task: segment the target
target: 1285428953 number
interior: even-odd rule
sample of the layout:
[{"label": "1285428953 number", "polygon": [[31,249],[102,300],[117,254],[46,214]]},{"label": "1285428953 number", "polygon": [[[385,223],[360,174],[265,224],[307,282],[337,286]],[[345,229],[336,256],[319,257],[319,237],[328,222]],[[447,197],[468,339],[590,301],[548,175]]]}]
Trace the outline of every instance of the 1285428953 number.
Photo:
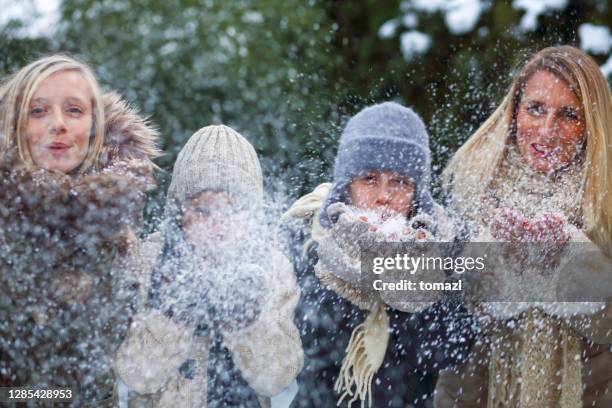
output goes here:
[{"label": "1285428953 number", "polygon": [[35,400],[45,400],[68,401],[72,400],[74,394],[72,389],[68,388],[31,388],[9,387],[0,387],[0,402],[13,402]]}]

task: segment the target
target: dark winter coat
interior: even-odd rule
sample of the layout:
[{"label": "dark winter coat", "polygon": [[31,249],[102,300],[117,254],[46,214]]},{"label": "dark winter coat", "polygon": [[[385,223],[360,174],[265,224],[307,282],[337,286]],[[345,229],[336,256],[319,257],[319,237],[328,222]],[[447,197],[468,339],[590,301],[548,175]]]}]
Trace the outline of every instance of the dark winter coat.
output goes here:
[{"label": "dark winter coat", "polygon": [[[406,313],[387,307],[391,331],[385,358],[373,380],[372,407],[428,407],[433,405],[432,397],[437,372],[447,366],[460,363],[466,359],[471,344],[473,322],[464,309],[457,304],[442,304],[438,303],[418,314]],[[339,397],[334,388],[351,335],[356,326],[365,320],[367,312],[360,309],[348,300],[326,287],[316,275],[314,267],[318,260],[317,251],[318,244],[311,240],[304,254],[304,243],[310,239],[308,227],[295,224],[287,228],[290,257],[293,261],[301,293],[295,316],[295,322],[299,329],[304,349],[304,367],[297,379],[299,390],[291,407],[335,407]],[[455,342],[459,335],[462,341]],[[345,399],[342,406],[347,406]]]},{"label": "dark winter coat", "polygon": [[136,249],[133,228],[139,224],[145,190],[151,186],[153,166],[151,159],[159,154],[155,146],[156,132],[114,93],[105,94],[105,141],[94,169],[86,174],[73,176],[41,169],[30,169],[23,164],[14,150],[6,151],[0,159],[0,300],[0,386],[36,386],[69,387],[73,389],[75,406],[115,406],[115,378],[112,367],[114,353],[128,330],[138,288],[136,279],[130,277],[131,262]]}]

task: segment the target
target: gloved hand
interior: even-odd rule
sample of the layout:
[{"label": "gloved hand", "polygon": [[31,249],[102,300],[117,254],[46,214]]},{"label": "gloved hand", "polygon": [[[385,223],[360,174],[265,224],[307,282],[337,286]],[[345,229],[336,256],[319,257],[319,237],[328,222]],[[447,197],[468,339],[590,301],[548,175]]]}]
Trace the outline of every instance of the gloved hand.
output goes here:
[{"label": "gloved hand", "polygon": [[[70,216],[69,197],[71,178],[60,172],[34,168],[30,168],[23,163],[15,147],[0,155],[0,226],[8,241],[13,241],[22,237],[27,240],[36,239],[48,240],[48,236],[63,232]],[[35,247],[40,243],[34,243]]]},{"label": "gloved hand", "polygon": [[229,280],[219,285],[219,289],[214,288],[209,299],[209,311],[211,324],[226,333],[248,327],[256,321],[261,313],[262,307],[266,302],[266,294],[265,273],[262,268],[254,264],[247,264],[240,268],[240,272],[226,277]]},{"label": "gloved hand", "polygon": [[[489,228],[492,237],[498,241],[507,243],[501,248],[502,254],[498,259],[500,268],[528,278],[548,275],[557,269],[561,261],[561,257],[565,252],[566,245],[570,237],[568,225],[563,215],[552,213],[542,213],[538,218],[530,220],[517,210],[506,208],[501,208],[494,211],[494,216]],[[530,286],[535,284],[527,280],[524,284]]]},{"label": "gloved hand", "polygon": [[330,273],[340,279],[351,284],[358,285],[361,279],[361,262],[359,256],[355,258],[348,255],[337,243],[333,236],[328,235],[320,241],[317,251],[318,255],[318,262],[317,267],[328,273]]},{"label": "gloved hand", "polygon": [[494,216],[489,228],[492,236],[499,241],[508,242],[551,242],[564,243],[569,240],[569,234],[567,230],[567,223],[565,219],[561,214],[551,213],[542,213],[538,219],[534,220],[527,219],[523,214],[516,210],[508,208],[502,208],[494,210]]},{"label": "gloved hand", "polygon": [[236,264],[230,260],[221,266],[184,253],[177,259],[169,259],[158,269],[154,271],[149,297],[149,306],[158,309],[176,321],[192,327],[229,331],[243,328],[251,324],[259,316],[266,293],[265,276],[262,268],[252,264]]},{"label": "gloved hand", "polygon": [[493,210],[493,218],[489,226],[489,231],[494,239],[501,242],[520,242],[525,234],[526,233],[529,222],[520,211],[508,208],[501,208]]},{"label": "gloved hand", "polygon": [[338,247],[342,249],[350,258],[360,258],[360,243],[365,244],[375,242],[377,238],[375,234],[377,227],[369,222],[371,221],[365,216],[358,216],[355,210],[343,203],[338,202],[329,206],[327,211],[331,220],[337,219],[330,231],[331,235]]}]

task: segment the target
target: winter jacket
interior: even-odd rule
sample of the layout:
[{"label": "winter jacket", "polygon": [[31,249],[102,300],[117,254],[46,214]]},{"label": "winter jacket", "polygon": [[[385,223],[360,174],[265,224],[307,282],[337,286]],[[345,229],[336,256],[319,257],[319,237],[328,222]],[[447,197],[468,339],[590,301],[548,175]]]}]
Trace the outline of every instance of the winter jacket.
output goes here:
[{"label": "winter jacket", "polygon": [[[264,407],[269,406],[269,397],[276,395],[292,382],[302,366],[303,357],[300,339],[292,320],[294,310],[298,297],[298,293],[290,262],[279,252],[273,250],[270,275],[266,281],[267,299],[261,307],[261,313],[253,323],[244,328],[222,333],[216,330],[198,330],[171,319],[158,310],[143,307],[130,331],[129,336],[119,350],[116,365],[121,377],[130,389],[130,406],[147,407],[180,407],[233,406]],[[163,238],[156,232],[143,247],[141,285],[145,289],[140,295],[143,302],[146,298],[147,289],[151,284],[151,272],[154,261],[162,250]]]},{"label": "winter jacket", "polygon": [[[566,406],[611,407],[612,367],[609,363],[612,358],[612,305],[609,301],[603,310],[585,313],[584,304],[545,304],[536,308],[520,307],[507,325],[507,318],[488,318],[489,322],[483,329],[485,335],[475,346],[468,362],[441,373],[436,389],[435,403],[437,407],[477,407],[498,406],[492,400],[504,399],[506,403],[517,404],[519,398],[539,398],[537,390],[527,392],[522,389],[526,383],[540,390],[550,390],[551,395],[560,394],[547,401],[536,400],[535,406]],[[454,192],[455,210],[472,223],[470,239],[480,239],[477,235],[486,229],[491,208],[506,207],[517,209],[528,217],[534,217],[540,210],[562,213],[570,223],[571,241],[588,241],[582,232],[580,204],[583,165],[580,160],[551,179],[529,169],[514,146],[509,145],[498,175],[491,187],[488,199],[480,203],[473,203],[465,211],[461,206],[469,206],[469,199],[461,203],[462,192]],[[583,282],[592,289],[612,287],[612,260],[594,244],[577,258],[575,269],[581,274],[572,282]],[[533,380],[521,378],[517,368],[523,365],[539,370]],[[548,370],[557,370],[556,379],[550,382],[544,374]],[[546,325],[547,332],[542,336],[532,322]],[[507,375],[516,379],[510,385],[506,381]],[[500,285],[509,285],[513,282],[499,281]],[[553,364],[560,360],[560,369]],[[543,383],[537,385],[538,377]],[[612,299],[612,291],[608,297]]]},{"label": "winter jacket", "polygon": [[132,272],[138,249],[133,230],[139,224],[146,191],[152,184],[153,158],[159,154],[155,144],[157,133],[115,93],[104,94],[105,112],[105,136],[103,146],[94,169],[83,175],[67,175],[42,169],[29,169],[21,162],[16,151],[10,150],[0,158],[1,183],[0,200],[0,382],[3,386],[22,387],[43,386],[72,388],[74,395],[72,406],[116,406],[115,379],[112,363],[115,352],[127,332],[131,317],[135,311],[134,295],[137,291],[137,282]]},{"label": "winter jacket", "polygon": [[[299,329],[304,349],[305,361],[303,370],[298,376],[298,392],[291,407],[335,407],[341,395],[334,390],[352,333],[367,317],[369,312],[357,306],[355,302],[328,286],[315,272],[318,256],[319,243],[312,229],[313,215],[317,213],[321,202],[315,199],[307,206],[311,216],[289,219],[284,227],[288,251],[293,262],[301,292],[294,320]],[[374,375],[371,394],[373,407],[431,407],[436,373],[447,366],[462,362],[467,356],[472,336],[472,322],[465,310],[457,304],[436,303],[420,313],[407,313],[388,307],[384,307],[389,319],[389,338],[383,362]],[[329,189],[324,185],[320,185],[311,196],[316,197],[318,190]],[[349,397],[344,399],[340,406],[348,406]],[[318,194],[323,198],[327,194]]]}]

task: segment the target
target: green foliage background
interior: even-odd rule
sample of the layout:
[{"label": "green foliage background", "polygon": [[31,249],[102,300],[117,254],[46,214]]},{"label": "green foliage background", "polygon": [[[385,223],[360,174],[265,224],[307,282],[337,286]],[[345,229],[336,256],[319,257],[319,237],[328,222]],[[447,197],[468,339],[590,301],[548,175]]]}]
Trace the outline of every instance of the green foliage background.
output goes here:
[{"label": "green foliage background", "polygon": [[[68,51],[93,65],[105,89],[118,89],[159,127],[163,136],[162,147],[167,153],[158,163],[168,172],[160,172],[160,187],[151,202],[160,202],[175,158],[187,138],[200,127],[215,123],[226,123],[244,134],[255,146],[263,162],[268,189],[298,195],[329,178],[339,134],[347,118],[369,103],[392,99],[413,107],[428,124],[434,155],[434,171],[439,174],[449,156],[493,110],[511,81],[513,70],[534,51],[553,44],[578,44],[577,27],[584,22],[612,26],[611,6],[607,1],[571,0],[564,10],[539,17],[539,26],[534,32],[522,32],[517,28],[523,12],[512,7],[510,1],[491,1],[472,31],[458,36],[450,33],[440,12],[419,14],[418,30],[430,35],[434,43],[427,53],[408,61],[403,58],[399,44],[400,29],[392,38],[382,39],[377,33],[383,23],[401,15],[399,0],[378,1],[264,0],[63,0],[61,8],[61,25],[55,38],[25,38],[17,35],[20,23],[14,20],[0,29],[0,73],[2,77],[42,54]],[[606,61],[607,55],[594,56],[601,65]]]}]

